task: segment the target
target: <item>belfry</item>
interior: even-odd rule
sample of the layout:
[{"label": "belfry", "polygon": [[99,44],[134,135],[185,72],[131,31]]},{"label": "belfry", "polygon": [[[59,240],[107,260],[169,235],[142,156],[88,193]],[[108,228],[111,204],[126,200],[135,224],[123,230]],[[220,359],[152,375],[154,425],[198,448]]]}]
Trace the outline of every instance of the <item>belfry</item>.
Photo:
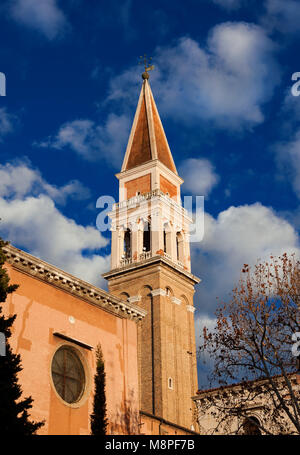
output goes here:
[{"label": "belfry", "polygon": [[147,69],[143,74],[143,83],[121,171],[116,176],[119,181],[119,202],[115,204],[110,214],[112,235],[111,258],[111,270],[103,275],[108,280],[109,292],[147,311],[146,317],[138,323],[138,359],[140,412],[142,423],[141,433],[152,434],[158,422],[168,424],[170,434],[176,434],[176,428],[197,430],[192,398],[197,393],[197,375],[193,301],[194,287],[200,280],[191,273],[189,234],[190,217],[181,204],[180,187],[183,181],[178,174],[159,115],[149,82],[149,75]]}]

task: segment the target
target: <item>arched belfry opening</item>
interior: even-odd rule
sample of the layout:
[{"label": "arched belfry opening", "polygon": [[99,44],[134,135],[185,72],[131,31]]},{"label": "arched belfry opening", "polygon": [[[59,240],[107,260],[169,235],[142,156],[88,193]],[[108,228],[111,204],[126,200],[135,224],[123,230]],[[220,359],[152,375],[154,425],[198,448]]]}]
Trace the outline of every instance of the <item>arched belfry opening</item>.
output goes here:
[{"label": "arched belfry opening", "polygon": [[129,298],[130,298],[129,294],[125,292],[122,292],[120,295],[120,297],[123,301],[128,302],[129,302]]},{"label": "arched belfry opening", "polygon": [[125,230],[124,235],[124,258],[128,259],[129,258],[131,257],[131,231],[129,228]]},{"label": "arched belfry opening", "polygon": [[150,252],[151,250],[151,225],[149,221],[145,221],[147,222],[144,222],[143,239],[143,252]]}]

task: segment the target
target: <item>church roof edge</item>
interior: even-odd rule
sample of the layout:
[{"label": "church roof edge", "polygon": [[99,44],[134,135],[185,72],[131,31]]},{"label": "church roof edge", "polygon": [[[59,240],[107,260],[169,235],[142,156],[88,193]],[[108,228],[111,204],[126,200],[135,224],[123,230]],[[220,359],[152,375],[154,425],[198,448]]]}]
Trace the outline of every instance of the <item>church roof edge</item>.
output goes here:
[{"label": "church roof edge", "polygon": [[8,263],[17,269],[34,277],[44,281],[74,295],[111,313],[123,318],[139,320],[143,319],[146,315],[146,311],[135,305],[124,301],[116,296],[110,294],[102,289],[95,286],[56,267],[32,255],[9,244],[1,248],[5,254]]}]

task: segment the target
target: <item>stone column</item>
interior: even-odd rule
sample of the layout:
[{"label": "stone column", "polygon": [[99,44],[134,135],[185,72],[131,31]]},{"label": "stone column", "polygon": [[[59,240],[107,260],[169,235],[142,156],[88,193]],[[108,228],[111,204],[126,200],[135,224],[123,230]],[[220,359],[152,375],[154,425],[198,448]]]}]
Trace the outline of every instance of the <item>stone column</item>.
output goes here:
[{"label": "stone column", "polygon": [[117,268],[119,264],[119,233],[116,229],[116,227],[115,227],[111,229],[112,236],[111,243],[111,269]]},{"label": "stone column", "polygon": [[163,226],[162,217],[159,211],[158,210],[151,214],[151,250],[152,256],[159,255],[163,255],[164,253]]},{"label": "stone column", "polygon": [[190,250],[190,236],[189,232],[185,232],[184,235],[184,265],[190,273],[191,269],[191,265]]},{"label": "stone column", "polygon": [[176,234],[176,230],[173,224],[171,231],[171,236],[170,240],[171,246],[171,255],[172,259],[176,264],[177,260],[177,251]]},{"label": "stone column", "polygon": [[139,261],[140,255],[142,253],[143,233],[143,221],[138,219],[135,223],[130,223],[130,227],[132,234],[131,248],[132,254],[132,261]]}]

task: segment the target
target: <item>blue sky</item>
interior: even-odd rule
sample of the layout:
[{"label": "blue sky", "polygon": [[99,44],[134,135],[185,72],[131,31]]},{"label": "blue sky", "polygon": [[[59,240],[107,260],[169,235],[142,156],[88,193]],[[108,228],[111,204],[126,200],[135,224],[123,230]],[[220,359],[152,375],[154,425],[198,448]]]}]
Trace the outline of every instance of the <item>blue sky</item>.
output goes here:
[{"label": "blue sky", "polygon": [[[110,243],[108,233],[100,234],[96,228],[96,199],[105,193],[117,197],[118,186],[114,174],[120,170],[142,80],[138,57],[145,53],[152,56],[155,67],[150,82],[179,173],[184,177],[183,194],[205,195],[205,236],[203,241],[192,245],[193,272],[202,279],[195,296],[197,339],[203,324],[213,326],[216,297],[224,298],[234,286],[244,263],[254,264],[257,260],[285,251],[299,254],[300,202],[300,98],[291,94],[292,74],[299,71],[300,2],[296,0],[203,0],[138,2],[134,0],[121,1],[45,0],[6,0],[0,6],[0,71],[6,75],[7,93],[0,101],[0,234],[17,246],[91,282],[106,287],[100,275],[109,268]],[[206,383],[201,373],[199,383]]]}]

